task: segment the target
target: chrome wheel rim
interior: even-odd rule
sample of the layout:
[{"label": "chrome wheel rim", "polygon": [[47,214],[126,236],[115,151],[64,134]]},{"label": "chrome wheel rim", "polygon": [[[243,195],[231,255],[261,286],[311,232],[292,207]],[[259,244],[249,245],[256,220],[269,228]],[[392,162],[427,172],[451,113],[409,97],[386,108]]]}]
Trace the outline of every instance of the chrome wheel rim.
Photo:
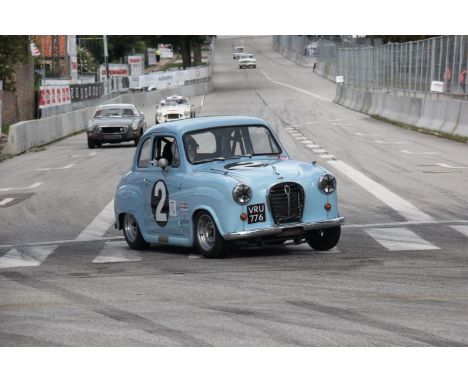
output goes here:
[{"label": "chrome wheel rim", "polygon": [[124,224],[124,229],[126,238],[131,242],[133,242],[136,240],[138,232],[138,226],[136,220],[133,216],[134,215],[127,214],[125,215]]},{"label": "chrome wheel rim", "polygon": [[211,250],[214,246],[215,242],[215,225],[212,219],[207,215],[201,215],[197,222],[197,239],[200,246],[203,250],[207,252]]}]

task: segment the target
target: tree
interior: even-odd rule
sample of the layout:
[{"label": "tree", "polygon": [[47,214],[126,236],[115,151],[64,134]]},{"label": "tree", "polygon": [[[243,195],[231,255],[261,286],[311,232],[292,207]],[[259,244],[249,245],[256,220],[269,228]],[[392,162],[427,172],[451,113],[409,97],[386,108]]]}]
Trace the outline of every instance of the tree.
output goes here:
[{"label": "tree", "polygon": [[0,77],[4,82],[4,88],[7,90],[14,88],[14,79],[13,77],[15,69],[14,68],[16,64],[28,62],[31,56],[29,49],[29,45],[30,41],[29,36],[17,35],[12,36],[2,35],[0,37]]}]

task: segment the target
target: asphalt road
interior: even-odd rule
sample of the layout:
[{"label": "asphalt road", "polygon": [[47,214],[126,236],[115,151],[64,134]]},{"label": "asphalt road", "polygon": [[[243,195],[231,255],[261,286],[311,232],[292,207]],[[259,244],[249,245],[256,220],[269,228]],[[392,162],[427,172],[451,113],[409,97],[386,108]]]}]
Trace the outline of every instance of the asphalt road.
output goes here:
[{"label": "asphalt road", "polygon": [[[195,100],[202,115],[249,115],[269,120],[293,158],[306,161],[314,160],[337,175],[340,210],[346,221],[338,247],[328,252],[318,252],[305,245],[236,252],[223,260],[208,260],[187,249],[153,246],[145,252],[130,251],[119,232],[113,230],[111,208],[117,182],[129,167],[134,151],[133,144],[106,145],[101,149],[89,150],[83,133],[0,163],[0,346],[423,346],[468,346],[468,210],[467,206],[468,160],[467,145],[391,126],[333,103],[335,85],[273,51],[270,37],[217,38],[214,53],[213,92]],[[257,69],[238,69],[231,52],[235,45],[243,45],[257,56]],[[155,107],[144,107],[148,121],[153,121]]]}]

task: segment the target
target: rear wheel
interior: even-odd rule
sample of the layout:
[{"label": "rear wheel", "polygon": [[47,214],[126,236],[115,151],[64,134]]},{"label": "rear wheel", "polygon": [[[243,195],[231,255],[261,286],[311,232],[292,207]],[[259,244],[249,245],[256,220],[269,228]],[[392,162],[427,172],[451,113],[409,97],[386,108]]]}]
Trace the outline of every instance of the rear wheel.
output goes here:
[{"label": "rear wheel", "polygon": [[148,248],[150,244],[144,240],[140,230],[137,222],[134,216],[130,214],[125,214],[124,219],[123,229],[125,238],[130,248],[136,250],[140,250]]},{"label": "rear wheel", "polygon": [[307,239],[308,244],[315,250],[328,250],[336,246],[339,240],[341,232],[341,226],[336,226],[338,227],[333,227],[325,229],[317,230],[312,231],[308,234]]},{"label": "rear wheel", "polygon": [[214,258],[221,257],[226,253],[227,245],[221,236],[212,217],[208,212],[203,211],[196,214],[194,221],[195,223],[195,244],[202,255],[207,258]]}]

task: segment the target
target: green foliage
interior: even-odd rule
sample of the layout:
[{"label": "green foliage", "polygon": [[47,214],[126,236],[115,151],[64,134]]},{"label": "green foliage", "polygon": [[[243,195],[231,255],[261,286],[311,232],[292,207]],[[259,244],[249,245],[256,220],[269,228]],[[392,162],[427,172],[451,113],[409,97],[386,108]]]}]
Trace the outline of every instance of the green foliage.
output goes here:
[{"label": "green foliage", "polygon": [[78,72],[82,74],[91,73],[96,73],[98,70],[98,65],[95,58],[94,57],[87,49],[81,46],[77,48],[78,62]]},{"label": "green foliage", "polygon": [[4,89],[8,89],[12,85],[14,70],[14,66],[19,63],[26,63],[30,58],[31,54],[29,48],[29,42],[30,44],[29,36],[17,35],[8,36],[6,35],[0,35],[0,77],[4,82]]}]

